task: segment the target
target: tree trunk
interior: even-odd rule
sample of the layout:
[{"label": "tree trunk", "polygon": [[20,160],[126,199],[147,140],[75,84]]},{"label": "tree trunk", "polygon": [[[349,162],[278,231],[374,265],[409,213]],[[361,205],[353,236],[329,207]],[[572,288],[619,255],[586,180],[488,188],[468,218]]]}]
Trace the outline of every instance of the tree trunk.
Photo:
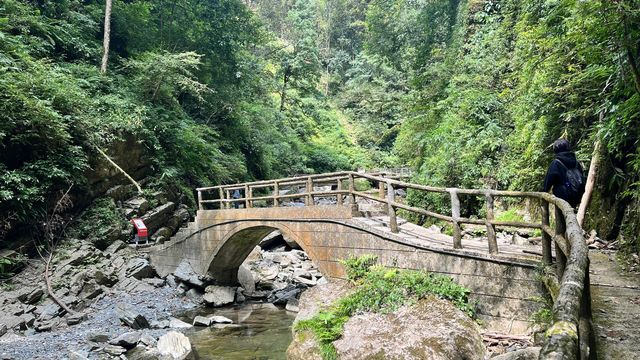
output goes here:
[{"label": "tree trunk", "polygon": [[136,187],[139,194],[141,194],[142,190],[139,184],[126,172],[119,166],[103,151],[99,148],[100,147],[95,146],[98,152],[112,165],[120,172]]},{"label": "tree trunk", "polygon": [[101,73],[105,74],[107,70],[107,66],[109,53],[110,37],[111,24],[110,23],[112,3],[112,0],[106,0],[105,9],[104,29],[103,46],[103,50],[104,48],[101,66]]},{"label": "tree trunk", "polygon": [[588,175],[585,186],[585,191],[583,195],[578,209],[577,216],[578,225],[582,226],[585,218],[586,210],[589,204],[590,200],[594,187],[597,173],[600,161],[601,143],[599,139],[595,145],[594,151],[592,157],[589,169]]},{"label": "tree trunk", "polygon": [[284,110],[286,94],[286,90],[289,77],[290,67],[291,66],[287,65],[284,72],[283,80],[283,84],[281,92],[280,112],[283,112]]}]

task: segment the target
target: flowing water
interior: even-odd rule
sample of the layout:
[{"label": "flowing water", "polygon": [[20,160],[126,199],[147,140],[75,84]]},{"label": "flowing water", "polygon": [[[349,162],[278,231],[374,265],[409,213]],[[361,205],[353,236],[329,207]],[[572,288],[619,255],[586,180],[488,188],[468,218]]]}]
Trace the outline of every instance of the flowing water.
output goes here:
[{"label": "flowing water", "polygon": [[258,303],[225,308],[207,309],[200,308],[182,317],[186,321],[192,320],[197,315],[221,315],[233,320],[234,324],[208,328],[204,327],[195,327],[185,333],[189,338],[200,359],[213,360],[221,359],[228,360],[259,360],[286,359],[286,350],[292,339],[291,328],[295,314],[267,303]]}]

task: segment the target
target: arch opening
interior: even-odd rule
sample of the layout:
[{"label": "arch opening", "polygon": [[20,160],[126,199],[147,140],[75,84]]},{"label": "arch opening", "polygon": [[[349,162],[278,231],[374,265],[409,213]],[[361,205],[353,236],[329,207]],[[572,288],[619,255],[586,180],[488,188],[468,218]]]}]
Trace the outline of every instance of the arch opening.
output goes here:
[{"label": "arch opening", "polygon": [[231,232],[222,242],[222,246],[213,254],[209,260],[208,274],[220,285],[234,286],[238,284],[238,269],[253,250],[267,236],[277,231],[281,233],[283,238],[287,239],[303,250],[304,246],[293,233],[284,227],[276,226],[255,225],[253,226],[247,226]]}]

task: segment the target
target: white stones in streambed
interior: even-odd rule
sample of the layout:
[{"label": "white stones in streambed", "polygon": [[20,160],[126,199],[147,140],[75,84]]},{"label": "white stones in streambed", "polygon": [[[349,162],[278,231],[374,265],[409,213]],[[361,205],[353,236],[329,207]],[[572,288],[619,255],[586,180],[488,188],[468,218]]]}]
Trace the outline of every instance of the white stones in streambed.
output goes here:
[{"label": "white stones in streambed", "polygon": [[232,324],[233,322],[232,320],[225,317],[223,316],[214,315],[210,316],[197,316],[194,318],[193,325],[196,326],[208,327],[214,324]]}]

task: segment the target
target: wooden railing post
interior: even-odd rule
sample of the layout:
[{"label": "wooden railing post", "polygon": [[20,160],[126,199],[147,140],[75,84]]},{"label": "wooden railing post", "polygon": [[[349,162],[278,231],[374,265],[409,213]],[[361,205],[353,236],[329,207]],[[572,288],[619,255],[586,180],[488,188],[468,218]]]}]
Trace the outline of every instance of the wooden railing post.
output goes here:
[{"label": "wooden railing post", "polygon": [[[233,207],[238,203],[236,202],[232,203],[226,202],[225,203],[225,208],[228,209],[231,207]],[[225,191],[227,200],[228,199],[231,199],[230,190],[226,189]]]},{"label": "wooden railing post", "polygon": [[498,254],[498,248],[496,234],[496,230],[495,226],[491,222],[494,218],[494,200],[493,196],[488,192],[485,197],[486,197],[486,222],[488,241],[489,254]]},{"label": "wooden railing post", "polygon": [[[559,283],[562,281],[562,277],[564,273],[566,266],[567,258],[567,254],[564,254],[562,250],[556,242],[555,246],[556,254],[556,270]],[[566,224],[563,212],[561,210],[558,206],[555,206],[555,229],[556,235],[561,235],[559,236],[565,237],[566,229]]]},{"label": "wooden railing post", "polygon": [[461,234],[461,227],[459,222],[460,214],[460,201],[456,189],[449,189],[451,200],[452,221],[453,227],[453,245],[454,249],[462,249]]},{"label": "wooden railing post", "polygon": [[224,203],[225,197],[224,192],[222,188],[220,187],[218,190],[220,201],[219,205],[219,209],[224,209],[225,207],[225,201]]},{"label": "wooden railing post", "polygon": [[313,197],[311,193],[313,192],[313,181],[311,177],[308,177],[306,183],[306,187],[307,193],[306,200],[305,202],[306,206],[310,206],[314,205],[314,202]]},{"label": "wooden railing post", "polygon": [[245,185],[244,188],[245,207],[245,208],[249,208],[250,207],[249,192],[250,190],[248,185]]},{"label": "wooden railing post", "polygon": [[389,224],[390,229],[392,233],[398,233],[399,231],[397,221],[396,212],[393,204],[395,201],[395,192],[391,182],[387,182],[387,202],[388,206]]},{"label": "wooden railing post", "polygon": [[274,195],[273,193],[274,199],[274,207],[279,207],[279,184],[276,180],[274,183]]},{"label": "wooden railing post", "polygon": [[350,173],[348,176],[348,185],[349,189],[348,200],[351,207],[352,212],[356,212],[358,210],[356,202],[354,193],[355,189],[354,181],[355,181],[353,174]]},{"label": "wooden railing post", "polygon": [[247,185],[246,187],[245,185],[245,197],[247,198],[246,203],[246,208],[251,208],[253,205],[253,201],[251,200],[249,200],[253,198],[253,189],[252,187]]},{"label": "wooden railing post", "polygon": [[[336,202],[339,206],[343,205],[343,197],[342,193],[338,193],[336,196]],[[342,185],[341,179],[339,177],[337,180],[337,185],[336,189],[337,191],[341,191]]]},{"label": "wooden railing post", "polygon": [[[544,230],[542,232],[542,245],[543,263],[546,265],[552,265],[552,255],[551,244],[552,240],[550,235]],[[550,225],[550,220],[549,203],[545,200],[541,200],[542,202],[541,207],[542,205],[542,222],[543,228]]]},{"label": "wooden railing post", "polygon": [[[385,183],[382,181],[378,181],[379,193],[380,194],[378,194],[381,199],[384,199],[385,195]],[[380,175],[380,177],[385,177],[382,175]]]},{"label": "wooden railing post", "polygon": [[199,210],[203,210],[204,209],[202,201],[203,200],[202,196],[202,192],[200,191],[198,191],[198,206]]}]

